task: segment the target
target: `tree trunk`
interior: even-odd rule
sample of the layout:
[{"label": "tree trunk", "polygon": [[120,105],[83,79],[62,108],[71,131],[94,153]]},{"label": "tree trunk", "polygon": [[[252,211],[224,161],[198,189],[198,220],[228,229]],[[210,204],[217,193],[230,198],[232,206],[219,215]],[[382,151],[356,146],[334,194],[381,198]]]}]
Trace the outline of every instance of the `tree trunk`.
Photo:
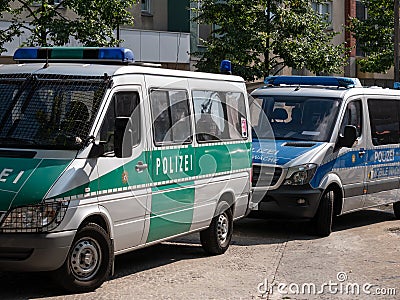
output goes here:
[{"label": "tree trunk", "polygon": [[267,20],[266,25],[267,38],[266,43],[266,48],[264,54],[265,59],[264,63],[266,72],[265,76],[269,76],[271,70],[270,69],[269,55],[270,53],[270,29],[271,21],[270,16],[271,4],[271,0],[267,0],[267,6],[265,12]]}]

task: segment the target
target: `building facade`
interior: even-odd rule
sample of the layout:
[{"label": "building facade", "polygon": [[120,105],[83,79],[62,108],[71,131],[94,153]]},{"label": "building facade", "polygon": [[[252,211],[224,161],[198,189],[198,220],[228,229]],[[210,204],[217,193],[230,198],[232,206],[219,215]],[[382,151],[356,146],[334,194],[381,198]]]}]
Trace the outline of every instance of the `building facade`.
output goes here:
[{"label": "building facade", "polygon": [[[159,64],[167,68],[190,70],[195,70],[196,57],[192,53],[204,50],[202,40],[211,34],[212,25],[198,24],[192,20],[196,15],[192,9],[198,7],[198,3],[187,0],[142,0],[130,10],[135,19],[133,27],[123,26],[119,29],[119,37],[125,41],[120,45],[134,50],[136,61],[154,63]],[[313,7],[317,12],[329,15],[328,20],[332,23],[331,30],[338,32],[333,41],[334,44],[346,43],[352,49],[346,66],[340,75],[360,78],[366,85],[379,85],[387,87],[391,87],[393,83],[393,68],[385,74],[362,73],[356,65],[357,58],[363,54],[358,50],[356,42],[349,31],[343,26],[348,24],[351,17],[365,18],[368,14],[360,0],[334,0],[319,4],[313,3]],[[23,35],[15,38],[13,42],[6,44],[7,51],[0,56],[0,63],[8,63],[12,62],[11,58],[16,48],[20,46],[26,39],[28,35]],[[292,74],[309,75],[308,70],[294,70],[287,68],[282,71],[282,74]],[[5,15],[0,22],[0,29],[6,29],[10,23],[10,16]],[[74,17],[67,9],[61,8],[60,13],[67,18]],[[71,39],[69,46],[80,46],[77,42]],[[54,0],[58,2],[63,0]]]},{"label": "building facade", "polygon": [[[118,33],[114,32],[124,41],[120,46],[129,48],[133,50],[136,62],[145,62],[159,64],[167,68],[190,70],[190,43],[191,39],[190,30],[190,11],[189,9],[190,1],[168,0],[141,0],[138,4],[133,6],[130,11],[134,17],[134,26],[121,26]],[[11,43],[4,44],[7,51],[0,56],[0,63],[12,63],[12,56],[16,48],[23,44],[29,36],[27,33],[15,38]],[[10,25],[11,17],[5,14],[0,22],[0,29],[6,29]],[[66,9],[61,7],[58,12],[67,18],[73,18],[74,16],[71,12]],[[67,46],[80,46],[78,42],[72,38]],[[35,9],[35,5],[31,8]]]}]

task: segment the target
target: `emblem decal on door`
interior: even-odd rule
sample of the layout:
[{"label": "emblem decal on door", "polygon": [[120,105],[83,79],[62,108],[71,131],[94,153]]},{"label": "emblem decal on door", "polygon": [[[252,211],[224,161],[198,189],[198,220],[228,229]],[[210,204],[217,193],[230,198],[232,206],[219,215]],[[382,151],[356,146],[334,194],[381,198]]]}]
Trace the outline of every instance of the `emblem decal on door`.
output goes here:
[{"label": "emblem decal on door", "polygon": [[127,184],[128,182],[128,173],[129,172],[125,171],[122,173],[122,180],[123,184]]}]

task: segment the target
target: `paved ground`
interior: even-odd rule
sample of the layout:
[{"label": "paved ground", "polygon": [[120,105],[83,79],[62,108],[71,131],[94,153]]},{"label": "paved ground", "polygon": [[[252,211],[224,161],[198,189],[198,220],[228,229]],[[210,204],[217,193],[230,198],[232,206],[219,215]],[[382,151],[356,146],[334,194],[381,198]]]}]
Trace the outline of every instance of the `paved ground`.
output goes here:
[{"label": "paved ground", "polygon": [[[312,231],[308,223],[300,223],[254,219],[243,219],[235,224],[235,231],[231,247],[224,256],[206,257],[199,243],[198,234],[189,236],[117,257],[115,276],[95,292],[81,295],[63,295],[54,285],[47,274],[22,274],[0,273],[0,299],[138,299],[344,299],[400,299],[400,221],[395,220],[390,209],[361,211],[338,218],[332,236],[325,238],[320,238],[310,235]],[[398,295],[376,296],[377,292],[392,293],[395,288]],[[273,282],[272,294],[267,293],[267,285],[270,289]],[[322,288],[324,293],[315,296]],[[361,290],[357,297],[357,286]]]}]

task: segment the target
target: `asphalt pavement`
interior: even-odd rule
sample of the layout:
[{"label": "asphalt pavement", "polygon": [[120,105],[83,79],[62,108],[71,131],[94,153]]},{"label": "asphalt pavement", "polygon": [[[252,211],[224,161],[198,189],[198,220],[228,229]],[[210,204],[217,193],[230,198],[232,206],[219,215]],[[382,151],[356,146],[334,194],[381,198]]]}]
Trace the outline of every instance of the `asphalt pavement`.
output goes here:
[{"label": "asphalt pavement", "polygon": [[362,211],[338,217],[335,221],[334,231],[329,237],[321,238],[315,236],[309,223],[284,220],[256,219],[246,218],[235,223],[232,244],[224,255],[208,257],[201,248],[198,234],[194,234],[116,257],[115,275],[93,293],[66,295],[53,283],[49,274],[41,273],[0,273],[0,299],[183,299],[400,299],[400,221],[395,219],[390,208],[381,208]]}]

